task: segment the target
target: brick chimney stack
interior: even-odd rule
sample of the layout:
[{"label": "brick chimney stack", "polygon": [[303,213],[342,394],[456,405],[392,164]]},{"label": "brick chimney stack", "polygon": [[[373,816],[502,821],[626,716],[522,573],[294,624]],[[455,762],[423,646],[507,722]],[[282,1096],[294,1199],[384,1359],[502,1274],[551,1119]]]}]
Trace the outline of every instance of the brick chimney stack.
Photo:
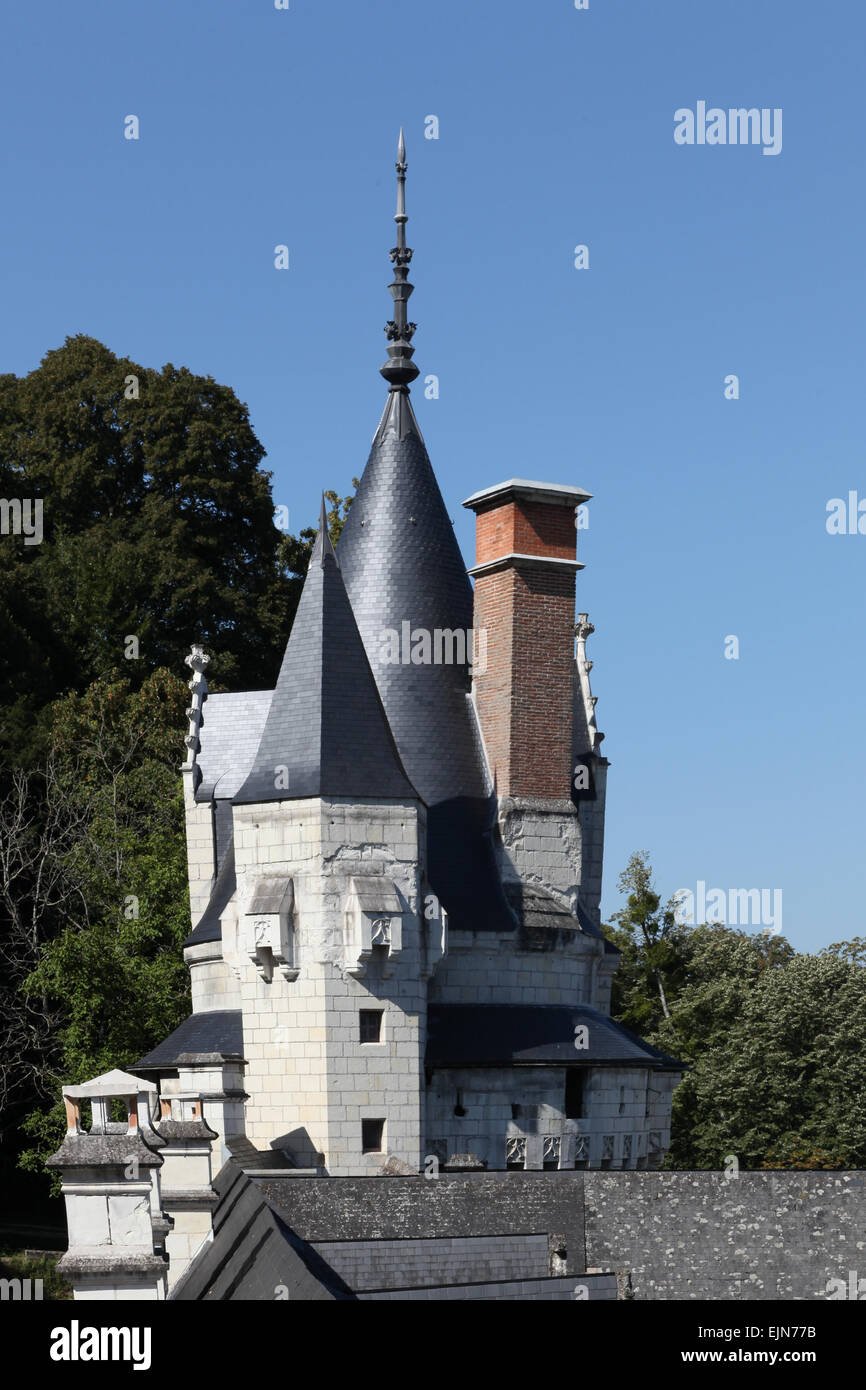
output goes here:
[{"label": "brick chimney stack", "polygon": [[573,740],[575,574],[582,566],[576,559],[577,507],[592,496],[580,488],[513,479],[474,494],[462,504],[476,513],[476,565],[469,571],[475,578],[474,624],[476,632],[486,631],[486,669],[475,672],[474,691],[490,764],[500,797],[569,799]]}]

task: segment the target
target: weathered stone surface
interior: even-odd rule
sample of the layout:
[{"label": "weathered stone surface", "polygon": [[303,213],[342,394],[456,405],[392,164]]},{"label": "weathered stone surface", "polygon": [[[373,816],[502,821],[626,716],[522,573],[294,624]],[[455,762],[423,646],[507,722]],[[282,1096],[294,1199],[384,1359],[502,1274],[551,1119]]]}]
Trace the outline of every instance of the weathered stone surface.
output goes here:
[{"label": "weathered stone surface", "polygon": [[730,1179],[718,1172],[589,1172],[584,1175],[587,1265],[592,1269],[630,1271],[634,1298],[643,1300],[806,1300],[827,1298],[830,1279],[847,1281],[852,1268],[866,1272],[866,1172],[742,1172]]}]

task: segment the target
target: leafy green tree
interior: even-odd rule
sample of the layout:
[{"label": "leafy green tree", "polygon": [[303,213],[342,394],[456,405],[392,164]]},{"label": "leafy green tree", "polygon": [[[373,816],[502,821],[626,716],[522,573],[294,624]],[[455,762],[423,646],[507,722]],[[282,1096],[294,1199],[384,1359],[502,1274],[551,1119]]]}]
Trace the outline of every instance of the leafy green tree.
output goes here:
[{"label": "leafy green tree", "polygon": [[[177,772],[184,755],[186,684],[172,673],[158,670],[138,689],[117,675],[95,682],[84,694],[67,696],[52,708],[51,771],[45,787],[65,832],[49,843],[51,898],[39,900],[44,881],[31,882],[24,894],[38,925],[36,947],[20,998],[7,1000],[6,1030],[16,1011],[36,1005],[51,1022],[34,1088],[39,1100],[24,1126],[41,1144],[25,1156],[25,1166],[38,1167],[62,1131],[60,1086],[118,1066],[128,1068],[157,1040],[171,1031],[190,1012],[189,985],[180,947],[190,928],[181,783]],[[4,1063],[14,1069],[17,1059],[6,1056]]]},{"label": "leafy green tree", "polygon": [[[218,679],[229,688],[256,688],[274,681],[287,629],[291,587],[278,558],[280,536],[275,526],[269,474],[260,467],[265,452],[252,430],[247,409],[228,387],[169,364],[158,371],[118,357],[95,339],[78,334],[45,356],[40,366],[23,378],[0,376],[0,497],[41,500],[44,536],[40,544],[26,545],[23,535],[0,535],[0,742],[19,763],[31,758],[41,729],[33,713],[67,690],[80,691],[125,663],[135,684],[160,667],[178,671],[192,640],[201,640],[219,656]],[[130,636],[137,642],[137,656],[130,657]]]},{"label": "leafy green tree", "polygon": [[612,996],[612,1015],[685,1064],[686,1072],[674,1095],[669,1168],[719,1168],[732,1153],[743,1168],[838,1168],[866,1163],[866,1086],[860,1061],[866,1028],[866,945],[862,938],[836,943],[815,955],[797,953],[781,936],[748,933],[719,924],[678,925],[674,900],[664,908],[653,885],[648,853],[633,854],[618,883],[627,900],[606,932],[623,953]]},{"label": "leafy green tree", "polygon": [[686,929],[678,924],[673,899],[662,909],[660,895],[654,890],[648,850],[633,853],[618,880],[619,891],[627,895],[625,907],[612,914],[606,934],[622,953],[620,965],[614,977],[611,1004],[612,1013],[635,1032],[642,1033],[657,1027],[662,1018],[669,1018],[671,996],[681,987],[685,963]]},{"label": "leafy green tree", "polygon": [[670,1166],[719,1168],[726,1154],[736,1154],[742,1167],[781,1166],[863,1166],[866,1161],[866,1084],[862,1069],[862,1045],[866,1030],[866,969],[833,953],[798,954],[781,938],[753,937],[723,926],[702,926],[691,932],[688,976],[670,1020],[665,1020],[650,1040],[690,1064],[675,1095]]}]

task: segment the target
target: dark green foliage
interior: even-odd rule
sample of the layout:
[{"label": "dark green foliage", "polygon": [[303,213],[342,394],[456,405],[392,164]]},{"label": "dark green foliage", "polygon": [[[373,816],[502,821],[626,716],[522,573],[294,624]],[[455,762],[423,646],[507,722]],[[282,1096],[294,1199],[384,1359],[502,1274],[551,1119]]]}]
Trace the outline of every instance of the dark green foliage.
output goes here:
[{"label": "dark green foliage", "polygon": [[269,474],[260,467],[265,452],[252,431],[247,409],[228,387],[169,364],[160,372],[117,357],[98,341],[79,334],[46,355],[39,367],[24,378],[0,376],[0,496],[43,499],[43,543],[27,546],[20,535],[0,537],[0,742],[14,755],[32,750],[33,712],[67,689],[81,691],[125,661],[127,637],[137,637],[139,658],[127,662],[133,682],[162,667],[179,672],[192,640],[201,640],[217,654],[213,671],[230,688],[261,688],[274,680],[286,626],[290,589],[278,559],[279,534],[274,525]]},{"label": "dark green foliage", "polygon": [[[750,934],[722,925],[677,926],[672,904],[660,914],[646,854],[634,856],[620,882],[631,896],[608,934],[623,951],[623,979],[612,1012],[632,1028],[643,1015],[646,1039],[687,1064],[686,1075],[675,1093],[669,1168],[719,1168],[734,1154],[742,1168],[866,1167],[866,1080],[861,1063],[866,1027],[866,970],[862,940],[836,944],[815,955],[797,953],[783,937]],[[658,971],[663,979],[669,1017],[650,989]]]},{"label": "dark green foliage", "polygon": [[[21,535],[0,535],[0,956],[0,1155],[6,1170],[19,1147],[21,1120],[33,1143],[22,1162],[37,1173],[64,1130],[59,1086],[116,1067],[128,1068],[188,1015],[190,1003],[181,945],[190,928],[181,781],[188,699],[184,659],[194,639],[213,657],[207,672],[213,689],[255,689],[272,685],[284,652],[316,531],[281,537],[275,525],[269,475],[245,407],[229,388],[170,365],[157,372],[115,355],[96,340],[80,335],[69,339],[26,377],[0,376],[0,497],[43,500],[42,544],[26,545]],[[351,500],[328,491],[330,534],[336,543]]]},{"label": "dark green foliage", "polygon": [[190,1010],[188,977],[180,949],[190,926],[183,824],[182,792],[178,769],[183,757],[184,710],[188,694],[185,683],[167,671],[157,671],[137,690],[117,675],[94,683],[83,695],[70,695],[52,707],[52,771],[47,785],[72,831],[56,848],[55,876],[63,913],[46,912],[45,935],[35,966],[24,984],[25,996],[39,998],[58,1021],[41,1081],[45,1100],[26,1122],[27,1131],[41,1140],[40,1149],[26,1156],[28,1166],[40,1164],[48,1145],[60,1139],[63,1125],[59,1094],[60,1084],[84,1080],[114,1067],[131,1068],[144,1051],[179,1024]]}]

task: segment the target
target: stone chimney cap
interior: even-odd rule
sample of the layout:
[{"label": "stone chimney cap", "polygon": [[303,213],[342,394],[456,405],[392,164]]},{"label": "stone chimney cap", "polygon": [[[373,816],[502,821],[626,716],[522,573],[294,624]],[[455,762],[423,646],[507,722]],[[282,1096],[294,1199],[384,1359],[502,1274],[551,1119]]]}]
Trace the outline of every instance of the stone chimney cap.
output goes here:
[{"label": "stone chimney cap", "polygon": [[592,494],[578,486],[555,484],[517,478],[513,478],[474,493],[461,504],[465,507],[473,511],[492,502],[503,502],[510,496],[556,505],[577,505],[592,499]]},{"label": "stone chimney cap", "polygon": [[118,1069],[113,1070],[79,1085],[63,1086],[62,1095],[71,1099],[114,1098],[136,1095],[143,1093],[156,1093],[157,1089],[155,1083],[133,1076]]}]

